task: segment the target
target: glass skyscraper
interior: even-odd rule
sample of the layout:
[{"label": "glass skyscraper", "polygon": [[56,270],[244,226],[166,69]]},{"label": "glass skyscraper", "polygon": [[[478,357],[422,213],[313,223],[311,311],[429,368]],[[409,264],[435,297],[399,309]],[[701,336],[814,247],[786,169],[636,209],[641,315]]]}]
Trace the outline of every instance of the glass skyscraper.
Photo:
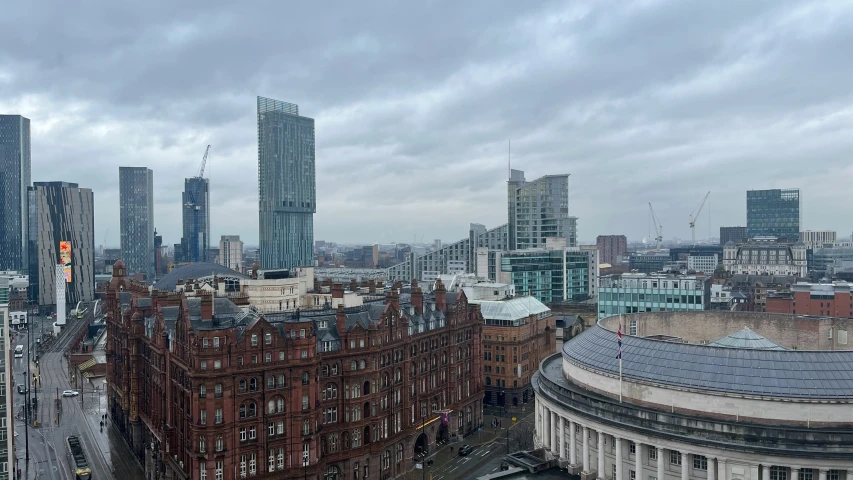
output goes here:
[{"label": "glass skyscraper", "polygon": [[122,258],[129,274],[143,273],[149,281],[154,279],[154,266],[155,262],[153,208],[153,171],[145,167],[120,167],[120,226]]},{"label": "glass skyscraper", "polygon": [[[185,178],[185,187],[182,198],[183,202],[183,220],[182,257],[179,261],[188,262],[209,262],[210,240],[209,179],[200,177]],[[198,231],[197,238],[194,234],[197,222]]]},{"label": "glass skyscraper", "polygon": [[801,220],[800,189],[772,189],[770,190],[753,190],[747,191],[747,232],[749,239],[761,236],[774,236],[781,242],[799,242]]},{"label": "glass skyscraper", "polygon": [[527,183],[523,171],[511,170],[508,185],[508,216],[509,250],[533,248],[541,248],[545,246],[545,239],[551,237],[565,238],[567,247],[577,247],[576,223],[578,218],[569,216],[569,195],[568,174],[558,175],[547,175]]},{"label": "glass skyscraper", "polygon": [[259,209],[260,264],[263,269],[288,268],[313,265],[313,215],[316,211],[315,152],[314,120],[299,115],[297,105],[258,96],[257,101]]},{"label": "glass skyscraper", "polygon": [[95,283],[94,278],[95,271],[94,256],[95,251],[94,234],[94,206],[92,189],[79,188],[77,183],[55,182],[36,182],[28,189],[29,217],[29,283],[28,294],[31,300],[37,302],[40,306],[56,304],[56,267],[59,262],[59,241],[71,242],[71,281],[67,285],[65,297],[67,303],[75,304],[79,301],[89,302],[94,300]]},{"label": "glass skyscraper", "polygon": [[27,188],[31,185],[30,120],[20,115],[0,115],[0,226],[0,270],[12,270],[21,271],[27,269]]}]

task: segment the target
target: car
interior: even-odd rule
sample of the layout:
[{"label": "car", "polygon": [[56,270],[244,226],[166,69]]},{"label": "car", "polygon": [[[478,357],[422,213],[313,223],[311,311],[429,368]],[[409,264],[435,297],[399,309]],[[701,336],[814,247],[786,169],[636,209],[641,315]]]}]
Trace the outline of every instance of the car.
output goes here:
[{"label": "car", "polygon": [[26,385],[20,384],[22,385],[18,385],[17,388],[19,394],[27,394],[28,392]]},{"label": "car", "polygon": [[36,338],[36,343],[39,344],[41,343],[41,337],[39,336],[37,337]]},{"label": "car", "polygon": [[62,396],[65,397],[73,397],[79,395],[79,392],[72,390],[66,390],[62,392]]},{"label": "car", "polygon": [[459,448],[459,455],[462,456],[466,456],[471,453],[474,449],[472,446],[468,445],[463,445],[463,446]]}]

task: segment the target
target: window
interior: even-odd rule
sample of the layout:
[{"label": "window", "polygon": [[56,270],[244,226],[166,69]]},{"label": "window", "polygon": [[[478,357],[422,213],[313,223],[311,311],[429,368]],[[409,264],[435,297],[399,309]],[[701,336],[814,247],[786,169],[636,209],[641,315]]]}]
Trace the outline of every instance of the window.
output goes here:
[{"label": "window", "polygon": [[265,333],[265,344],[267,345],[271,345],[272,343],[272,334],[270,333]]},{"label": "window", "polygon": [[265,362],[271,362],[271,357],[272,359],[271,353],[266,353],[265,356]]},{"label": "window", "polygon": [[337,387],[334,383],[329,383],[326,387],[323,392],[323,400],[337,399]]},{"label": "window", "polygon": [[303,410],[307,410],[309,407],[309,399],[308,395],[303,395],[302,400],[302,408]]},{"label": "window", "polygon": [[638,335],[637,334],[637,321],[632,319],[630,322],[629,327],[629,335],[634,336]]},{"label": "window", "polygon": [[203,408],[200,412],[199,424],[202,425],[206,425],[207,423],[207,410]]},{"label": "window", "polygon": [[203,337],[202,340],[202,346],[203,348],[207,348],[208,346],[208,339],[207,337]]},{"label": "window", "polygon": [[788,480],[788,472],[787,467],[771,466],[770,469],[770,480]]},{"label": "window", "polygon": [[268,425],[268,436],[271,437],[275,435],[275,423],[271,422]]},{"label": "window", "polygon": [[255,347],[256,346],[258,345],[258,335],[253,333],[251,336],[251,346]]},{"label": "window", "polygon": [[658,452],[655,446],[648,446],[648,456],[650,460],[656,460]]},{"label": "window", "polygon": [[633,470],[629,470],[629,480],[636,480],[636,472]]},{"label": "window", "polygon": [[353,371],[357,370],[357,363],[354,359],[351,363],[351,370],[353,370]]},{"label": "window", "polygon": [[338,366],[336,363],[331,365],[331,374],[334,376],[338,375]]},{"label": "window", "polygon": [[249,429],[249,438],[250,440],[255,439],[257,438],[257,434],[256,427],[254,426],[250,426]]},{"label": "window", "polygon": [[285,385],[285,375],[283,374],[279,374],[278,379],[278,387],[284,387]]},{"label": "window", "polygon": [[217,461],[215,464],[215,480],[223,480],[224,461]]},{"label": "window", "polygon": [[300,329],[300,335],[299,333],[300,338],[305,338],[306,336],[306,330],[304,329]]},{"label": "window", "polygon": [[223,412],[222,408],[216,408],[215,411],[215,424],[222,424],[223,422]]},{"label": "window", "polygon": [[220,338],[218,337],[213,337],[213,347],[216,348],[220,347]]},{"label": "window", "polygon": [[[707,459],[705,456],[693,454],[693,466],[694,470],[707,470]],[[772,473],[771,476],[772,478]]]},{"label": "window", "polygon": [[202,383],[199,387],[199,397],[201,398],[205,398],[206,396],[206,386],[203,384]]},{"label": "window", "polygon": [[308,372],[303,372],[302,377],[302,385],[308,385],[309,381],[309,376]]},{"label": "window", "polygon": [[215,383],[214,395],[217,399],[218,398],[222,397],[222,385],[219,383],[217,383],[216,385]]},{"label": "window", "polygon": [[670,453],[670,464],[673,465],[680,466],[682,461],[681,454],[680,452],[671,450]]},{"label": "window", "polygon": [[629,450],[630,454],[636,454],[636,444],[633,442],[629,442]]},{"label": "window", "polygon": [[304,359],[308,358],[308,351],[306,350],[301,350],[301,358]]},{"label": "window", "polygon": [[241,427],[239,430],[240,440],[241,442],[245,442],[247,439],[247,431],[245,427]]},{"label": "window", "polygon": [[216,451],[219,452],[223,451],[225,447],[223,435],[222,436],[221,434],[216,437],[215,444]]},{"label": "window", "polygon": [[219,360],[214,360],[214,369],[220,369],[221,367],[221,361]]},{"label": "window", "polygon": [[310,424],[309,420],[305,419],[307,420],[303,420],[303,435],[310,435]]},{"label": "window", "polygon": [[267,388],[271,389],[275,387],[275,378],[273,375],[269,375],[267,379]]},{"label": "window", "polygon": [[207,369],[207,361],[205,360],[201,360],[200,363],[200,369],[205,370]]},{"label": "window", "polygon": [[201,453],[205,453],[206,451],[206,437],[202,436],[200,437],[199,438],[199,452]]},{"label": "window", "polygon": [[207,472],[206,463],[204,462],[200,462],[199,464],[200,480],[206,480],[207,478]]},{"label": "window", "polygon": [[279,351],[279,360],[282,361],[286,358],[285,357],[284,351]]}]

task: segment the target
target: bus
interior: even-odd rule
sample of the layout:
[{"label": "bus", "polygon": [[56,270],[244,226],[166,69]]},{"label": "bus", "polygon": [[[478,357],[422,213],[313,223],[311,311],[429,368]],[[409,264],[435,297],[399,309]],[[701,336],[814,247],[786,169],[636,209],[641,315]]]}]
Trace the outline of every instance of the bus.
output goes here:
[{"label": "bus", "polygon": [[22,345],[17,345],[15,348],[14,353],[14,357],[17,358],[22,358],[23,356],[23,350],[24,346]]},{"label": "bus", "polygon": [[91,473],[91,469],[83,452],[81,444],[78,437],[74,436],[69,436],[66,440],[68,451],[69,462],[76,480],[89,480],[92,478]]}]

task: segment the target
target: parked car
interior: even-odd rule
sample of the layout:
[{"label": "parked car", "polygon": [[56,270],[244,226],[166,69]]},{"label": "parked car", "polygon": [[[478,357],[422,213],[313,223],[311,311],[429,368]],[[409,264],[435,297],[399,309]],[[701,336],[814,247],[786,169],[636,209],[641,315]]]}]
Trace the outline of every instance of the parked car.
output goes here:
[{"label": "parked car", "polygon": [[469,454],[474,450],[472,446],[468,445],[463,445],[463,446],[459,448],[459,455],[462,456],[466,456]]},{"label": "parked car", "polygon": [[19,384],[17,387],[18,393],[21,394],[27,394],[28,392],[27,386],[22,384]]},{"label": "parked car", "polygon": [[66,390],[62,392],[62,396],[65,397],[73,397],[79,395],[79,392],[72,390]]}]

